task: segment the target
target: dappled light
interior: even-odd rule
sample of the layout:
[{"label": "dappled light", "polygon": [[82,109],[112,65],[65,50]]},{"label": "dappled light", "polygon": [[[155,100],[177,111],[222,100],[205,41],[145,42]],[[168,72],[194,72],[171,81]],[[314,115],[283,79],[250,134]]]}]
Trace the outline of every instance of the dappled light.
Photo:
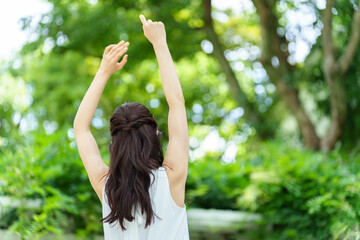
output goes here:
[{"label": "dappled light", "polygon": [[[109,144],[113,137],[110,128],[110,119],[116,109],[124,103],[139,102],[149,109],[157,124],[164,155],[169,146],[169,99],[178,99],[179,95],[165,95],[153,43],[145,37],[138,14],[143,14],[154,21],[162,21],[166,27],[166,39],[180,82],[184,100],[189,140],[188,170],[185,188],[185,202],[189,227],[190,239],[287,240],[349,240],[360,239],[360,105],[360,21],[359,0],[251,0],[227,1],[219,0],[115,1],[17,0],[10,4],[0,3],[1,31],[4,36],[0,53],[0,214],[0,238],[5,235],[12,239],[104,239],[101,203],[89,180],[78,151],[79,147],[74,119],[85,95],[105,56],[104,47],[122,41],[129,42],[126,63],[120,71],[115,71],[108,80],[89,125],[104,163],[109,166],[111,157]],[[17,8],[28,8],[17,13]]]}]

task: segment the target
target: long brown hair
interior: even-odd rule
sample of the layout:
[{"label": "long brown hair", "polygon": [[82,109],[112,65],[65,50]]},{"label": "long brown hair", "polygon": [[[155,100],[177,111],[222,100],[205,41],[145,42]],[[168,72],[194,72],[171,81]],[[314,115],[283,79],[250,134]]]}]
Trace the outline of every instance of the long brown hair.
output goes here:
[{"label": "long brown hair", "polygon": [[110,156],[110,167],[106,184],[105,191],[111,211],[109,215],[98,221],[101,222],[109,222],[110,224],[116,221],[120,223],[122,229],[126,230],[123,220],[133,221],[136,217],[132,215],[132,209],[140,206],[141,210],[141,214],[146,213],[146,222],[145,227],[149,226],[154,218],[154,212],[152,208],[149,192],[149,188],[151,184],[150,174],[152,169],[157,169],[162,166],[163,158],[162,148],[160,139],[157,133],[157,123],[148,109],[140,103],[134,102],[130,103],[126,103],[118,107],[110,118],[110,122],[111,142],[109,146]]}]

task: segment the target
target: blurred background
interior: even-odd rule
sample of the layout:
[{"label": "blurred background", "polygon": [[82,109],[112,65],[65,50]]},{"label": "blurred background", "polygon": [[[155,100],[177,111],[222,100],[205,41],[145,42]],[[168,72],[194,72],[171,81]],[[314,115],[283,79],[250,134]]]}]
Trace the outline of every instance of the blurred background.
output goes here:
[{"label": "blurred background", "polygon": [[148,18],[165,23],[168,43],[180,78],[186,102],[190,139],[189,169],[186,190],[186,201],[191,239],[263,239],[267,240],[296,239],[360,239],[360,233],[360,102],[360,50],[359,46],[360,24],[359,1],[353,0],[252,0],[166,0],[117,0],[14,0],[0,2],[0,210],[0,234],[5,239],[102,239],[101,204],[91,187],[77,150],[72,125],[77,109],[99,66],[105,46],[125,40],[130,42],[128,63],[122,71],[112,76],[107,84],[92,122],[91,130],[96,139],[105,162],[109,163],[108,145],[110,138],[108,121],[115,108],[125,102],[137,101],[147,106],[157,119],[160,130],[164,132],[164,152],[167,145],[167,107],[152,46],[144,37],[138,16],[142,13]]}]

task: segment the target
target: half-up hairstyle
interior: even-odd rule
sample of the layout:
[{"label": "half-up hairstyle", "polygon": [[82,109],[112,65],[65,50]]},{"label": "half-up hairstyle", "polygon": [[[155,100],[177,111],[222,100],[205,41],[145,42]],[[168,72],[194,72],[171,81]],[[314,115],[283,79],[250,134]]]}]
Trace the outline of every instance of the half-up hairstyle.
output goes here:
[{"label": "half-up hairstyle", "polygon": [[154,218],[155,213],[152,208],[149,190],[151,180],[150,176],[152,169],[157,169],[162,166],[163,158],[162,148],[160,139],[156,132],[157,130],[157,123],[148,109],[140,103],[135,102],[133,103],[125,103],[117,108],[110,119],[111,142],[109,146],[110,156],[110,169],[107,175],[108,179],[105,187],[105,191],[111,211],[109,215],[101,219],[99,222],[107,222],[111,223],[118,221],[122,229],[126,230],[123,220],[133,221],[136,217],[132,215],[132,209],[141,208],[141,214],[146,213],[146,221],[145,228],[150,225]]}]

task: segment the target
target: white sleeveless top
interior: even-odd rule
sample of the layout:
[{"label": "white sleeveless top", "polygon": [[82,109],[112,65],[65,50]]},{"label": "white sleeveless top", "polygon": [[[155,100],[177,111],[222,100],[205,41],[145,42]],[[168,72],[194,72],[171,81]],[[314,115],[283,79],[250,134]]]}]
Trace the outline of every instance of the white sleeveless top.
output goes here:
[{"label": "white sleeveless top", "polygon": [[[154,213],[158,216],[154,216],[155,221],[154,221],[145,229],[146,217],[141,215],[141,211],[139,206],[134,221],[130,222],[125,219],[124,220],[125,231],[123,231],[117,221],[111,224],[103,222],[105,240],[189,240],[189,234],[186,210],[186,205],[182,208],[177,205],[171,197],[168,178],[164,167],[160,167],[158,170],[152,170],[156,179],[151,185],[149,189],[150,198],[152,202],[152,206]],[[106,182],[105,182],[102,195],[103,202],[102,207],[102,216],[105,217],[111,212],[105,192],[105,188]],[[150,173],[151,184],[153,180],[153,176]]]}]

